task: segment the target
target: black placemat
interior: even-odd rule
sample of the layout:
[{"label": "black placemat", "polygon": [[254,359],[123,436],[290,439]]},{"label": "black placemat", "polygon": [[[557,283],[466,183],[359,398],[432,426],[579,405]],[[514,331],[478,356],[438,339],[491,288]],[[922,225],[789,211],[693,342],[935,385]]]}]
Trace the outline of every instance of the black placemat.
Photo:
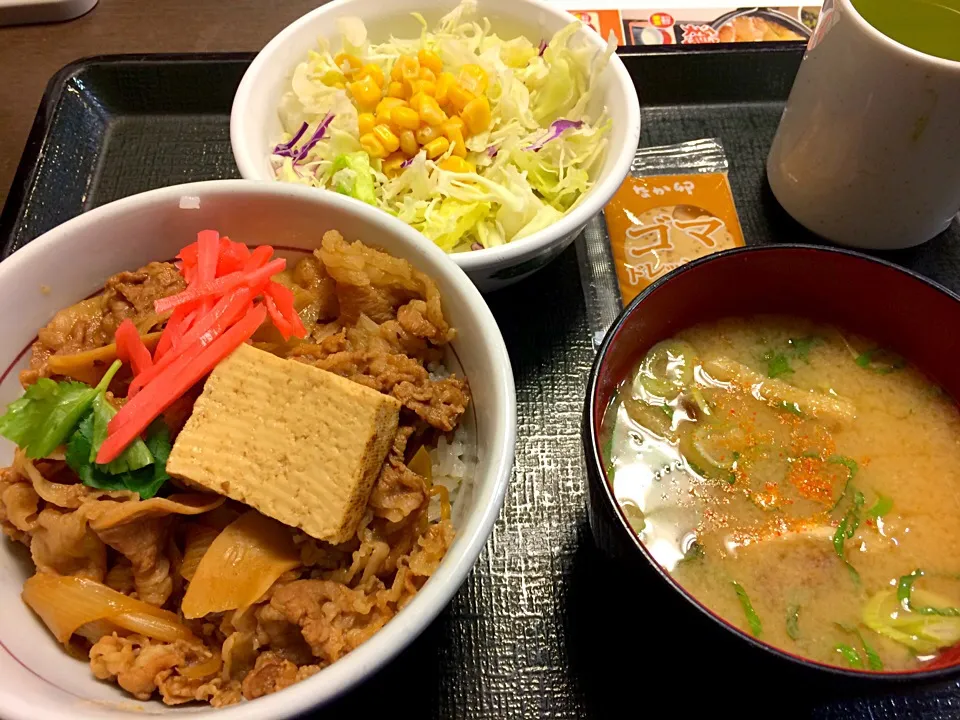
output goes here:
[{"label": "black placemat", "polygon": [[[574,248],[529,280],[488,297],[510,351],[517,382],[519,427],[515,470],[501,517],[469,580],[429,630],[387,668],[315,717],[392,716],[434,718],[600,718],[649,715],[692,716],[942,719],[960,717],[960,689],[956,683],[916,688],[822,687],[780,665],[761,666],[739,653],[736,643],[704,646],[686,630],[675,605],[609,565],[594,548],[586,525],[580,419],[586,377],[592,358]],[[102,58],[74,63],[51,81],[0,222],[5,256],[41,233],[87,209],[136,192],[180,182],[237,176],[229,146],[228,123],[232,94],[250,59],[249,55]],[[803,48],[760,45],[754,48],[643,52],[626,58],[644,103],[642,145],[660,144],[705,137],[720,137],[731,160],[730,177],[748,244],[812,239],[776,205],[764,183],[763,162]],[[887,255],[960,291],[960,230],[957,226],[922,248]]]}]

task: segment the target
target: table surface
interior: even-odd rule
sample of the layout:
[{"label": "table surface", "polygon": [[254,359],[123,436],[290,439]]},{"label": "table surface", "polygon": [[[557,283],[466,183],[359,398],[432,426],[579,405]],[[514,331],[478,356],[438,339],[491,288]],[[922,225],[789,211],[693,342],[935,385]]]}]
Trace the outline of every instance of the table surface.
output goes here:
[{"label": "table surface", "polygon": [[32,123],[47,82],[61,67],[79,58],[102,54],[234,51],[256,51],[285,26],[304,13],[327,2],[320,0],[102,0],[88,15],[65,23],[0,28],[0,207],[4,203]]},{"label": "table surface", "polygon": [[[102,0],[85,16],[64,23],[27,26],[0,27],[0,208],[4,204],[31,125],[48,80],[63,66],[77,59],[101,54],[239,51],[257,51],[276,33],[299,16],[329,0]],[[737,0],[572,0],[555,0],[559,6],[632,7],[655,5],[659,8],[738,6]]]}]

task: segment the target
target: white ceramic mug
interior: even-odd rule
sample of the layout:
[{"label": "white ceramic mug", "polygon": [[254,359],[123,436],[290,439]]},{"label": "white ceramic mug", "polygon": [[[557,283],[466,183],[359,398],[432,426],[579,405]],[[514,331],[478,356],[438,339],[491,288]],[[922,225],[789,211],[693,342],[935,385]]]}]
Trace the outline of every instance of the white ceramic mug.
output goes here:
[{"label": "white ceramic mug", "polygon": [[768,181],[775,196],[788,213],[814,233],[839,244],[870,249],[897,249],[921,244],[945,230],[960,210],[960,63],[918,52],[882,34],[868,23],[847,0],[825,0],[816,31],[810,41],[767,160]]}]

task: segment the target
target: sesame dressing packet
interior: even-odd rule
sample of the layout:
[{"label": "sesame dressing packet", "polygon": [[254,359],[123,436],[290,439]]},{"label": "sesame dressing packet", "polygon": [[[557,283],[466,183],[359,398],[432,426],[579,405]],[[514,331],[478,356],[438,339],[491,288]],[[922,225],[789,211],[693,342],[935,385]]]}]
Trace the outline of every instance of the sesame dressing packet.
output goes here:
[{"label": "sesame dressing packet", "polygon": [[600,215],[591,220],[577,244],[583,286],[594,344],[598,345],[607,329],[622,309],[654,281],[690,261],[717,251],[745,245],[727,175],[728,164],[722,145],[716,139],[702,139],[673,145],[640,148],[636,152],[630,173]]}]

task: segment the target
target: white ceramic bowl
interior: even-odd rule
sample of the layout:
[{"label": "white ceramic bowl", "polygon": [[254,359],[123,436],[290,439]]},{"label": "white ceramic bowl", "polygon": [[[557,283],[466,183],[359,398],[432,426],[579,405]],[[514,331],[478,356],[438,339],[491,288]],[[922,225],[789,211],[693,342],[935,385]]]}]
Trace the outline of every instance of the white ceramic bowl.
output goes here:
[{"label": "white ceramic bowl", "polygon": [[[113,685],[95,680],[86,662],[70,658],[19,598],[23,580],[33,572],[27,553],[6,538],[0,540],[0,713],[6,720],[141,718],[146,714],[188,713],[224,720],[261,720],[293,716],[327,701],[374,672],[411,642],[442,610],[468,575],[498,516],[513,463],[516,424],[514,383],[509,358],[496,322],[473,284],[443,253],[402,222],[350,198],[283,184],[260,184],[234,180],[189,184],[153,191],[111,203],[72,220],[43,235],[0,264],[0,339],[0,367],[7,369],[0,382],[0,402],[5,405],[23,393],[16,378],[38,330],[59,310],[95,292],[111,274],[173,256],[202,229],[214,228],[238,241],[312,250],[327,229],[339,229],[347,239],[362,239],[406,260],[435,279],[442,294],[445,312],[459,332],[452,348],[467,377],[472,380],[473,406],[479,461],[477,471],[458,510],[457,537],[441,565],[418,595],[372,639],[318,674],[281,692],[220,710],[203,707],[168,709],[158,701],[138,702]],[[4,440],[0,449],[0,462],[9,465],[13,446]],[[181,209],[181,197],[199,198],[199,209]]]},{"label": "white ceramic bowl", "polygon": [[[457,0],[429,2],[422,0],[335,0],[301,17],[274,37],[255,58],[238,87],[231,114],[231,147],[241,174],[246,179],[274,181],[269,151],[283,133],[277,110],[281,96],[287,90],[293,70],[316,45],[318,37],[330,39],[332,48],[339,48],[338,18],[359,17],[365,22],[370,37],[377,41],[389,37],[417,37],[421,28],[409,13],[421,12],[430,24],[457,5]],[[605,106],[613,122],[607,153],[594,185],[578,205],[558,222],[525,238],[503,246],[451,255],[483,292],[497,289],[526,277],[560,254],[580,233],[589,219],[601,211],[627,175],[640,136],[640,111],[636,89],[620,58],[614,56],[598,80],[599,87],[592,97],[589,112],[595,113]],[[478,16],[489,17],[493,31],[508,38],[523,33],[535,43],[541,38],[548,38],[575,19],[568,13],[540,0],[478,0]],[[576,39],[602,49],[606,41],[584,25]]]}]

